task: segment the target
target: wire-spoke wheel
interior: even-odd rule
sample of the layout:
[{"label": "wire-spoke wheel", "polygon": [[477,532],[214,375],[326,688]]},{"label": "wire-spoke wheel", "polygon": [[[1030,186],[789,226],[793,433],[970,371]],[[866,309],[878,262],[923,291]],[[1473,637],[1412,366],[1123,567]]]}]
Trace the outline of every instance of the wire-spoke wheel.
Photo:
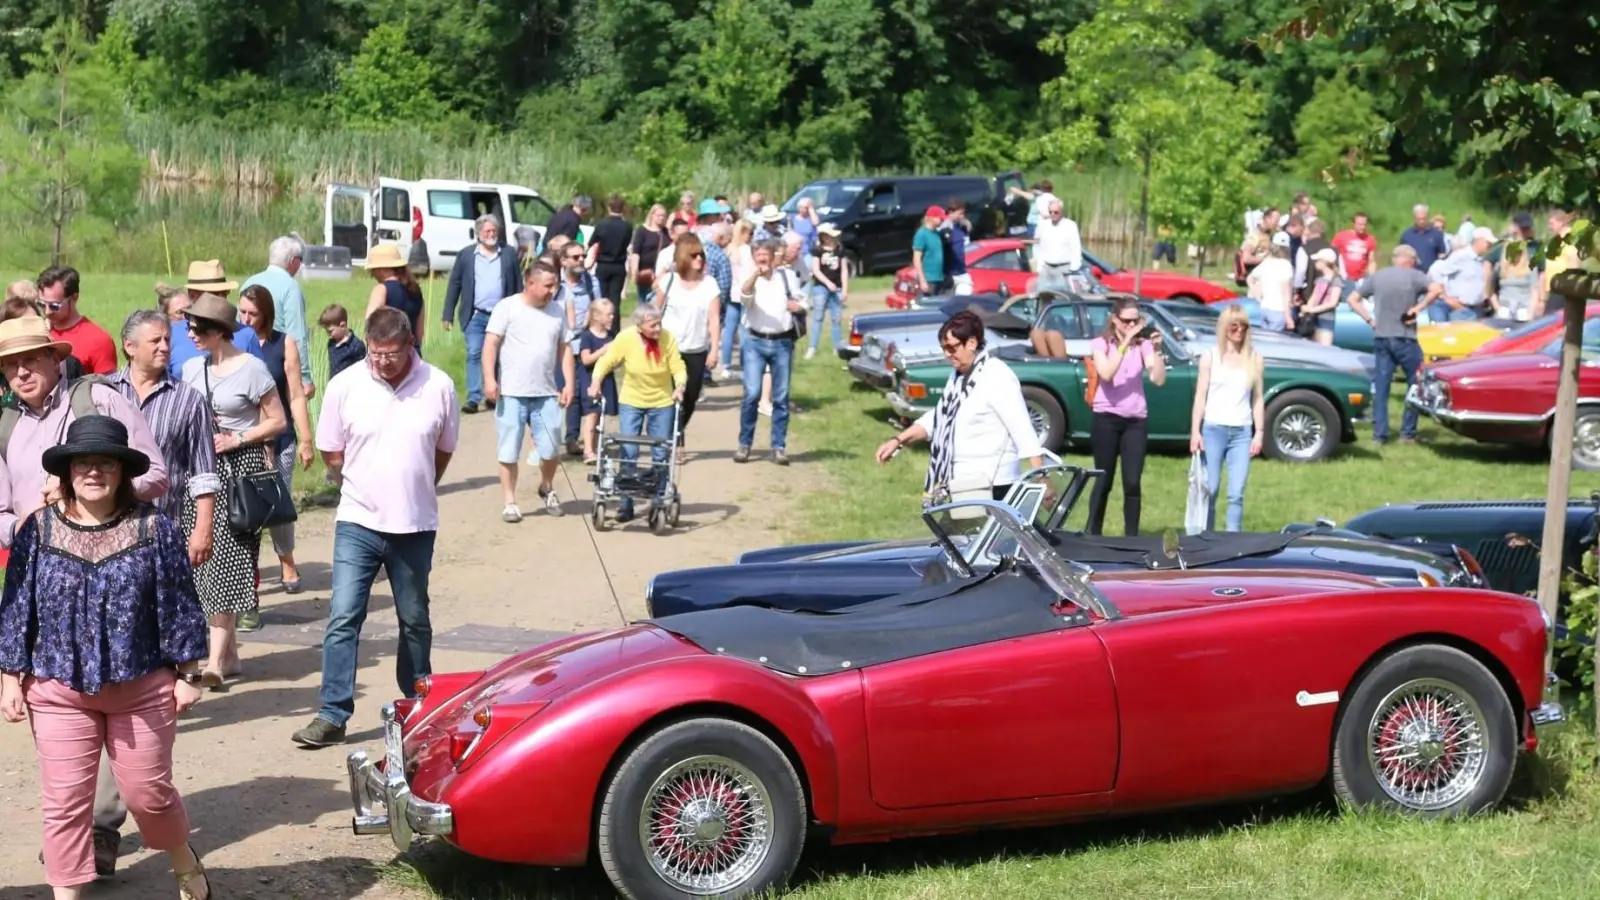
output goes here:
[{"label": "wire-spoke wheel", "polygon": [[678,763],[661,774],[650,789],[640,816],[640,839],[646,848],[653,868],[664,881],[688,894],[717,895],[742,884],[762,864],[771,848],[770,799],[765,786],[747,767],[721,756],[695,756]]},{"label": "wire-spoke wheel", "polygon": [[1333,789],[1341,799],[1356,806],[1377,806],[1428,817],[1472,814],[1490,808],[1501,799],[1510,782],[1518,742],[1512,703],[1501,683],[1481,662],[1460,650],[1434,643],[1403,648],[1371,664],[1346,698],[1336,725],[1332,770]]},{"label": "wire-spoke wheel", "polygon": [[1486,761],[1484,715],[1475,700],[1460,686],[1440,679],[1424,678],[1403,683],[1381,701],[1368,726],[1368,758],[1381,786],[1392,799],[1409,808],[1425,811],[1447,808],[1469,794],[1483,778]]},{"label": "wire-spoke wheel", "polygon": [[805,835],[805,798],[797,773],[784,752],[762,733],[744,724],[723,719],[701,718],[674,723],[646,737],[617,767],[603,798],[596,839],[601,864],[620,893],[632,900],[681,900],[700,897],[741,898],[760,895],[785,884],[798,862]]},{"label": "wire-spoke wheel", "polygon": [[1294,462],[1311,462],[1323,459],[1330,455],[1339,442],[1340,417],[1326,397],[1311,391],[1293,390],[1273,400],[1266,412],[1267,433],[1264,450],[1272,458]]}]

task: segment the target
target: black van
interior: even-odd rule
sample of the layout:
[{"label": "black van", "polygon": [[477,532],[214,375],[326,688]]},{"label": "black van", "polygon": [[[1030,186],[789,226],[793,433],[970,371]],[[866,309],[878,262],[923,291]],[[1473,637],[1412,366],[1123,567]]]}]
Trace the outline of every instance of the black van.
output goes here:
[{"label": "black van", "polygon": [[782,207],[786,213],[794,213],[800,198],[809,197],[822,221],[833,223],[841,232],[841,242],[857,273],[871,274],[893,271],[912,262],[911,242],[929,206],[946,206],[956,198],[965,200],[975,239],[1025,234],[1029,201],[1010,194],[1009,188],[1024,188],[1023,174],[1014,171],[992,176],[947,175],[927,176],[894,176],[821,180],[802,187]]}]

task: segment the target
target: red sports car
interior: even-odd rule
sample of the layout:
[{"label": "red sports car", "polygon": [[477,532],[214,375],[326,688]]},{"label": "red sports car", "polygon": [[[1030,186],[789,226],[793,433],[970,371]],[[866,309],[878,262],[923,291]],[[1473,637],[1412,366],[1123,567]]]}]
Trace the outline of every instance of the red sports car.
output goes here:
[{"label": "red sports car", "polygon": [[[1521,353],[1536,352],[1560,337],[1564,323],[1564,307],[1508,330],[1498,337],[1491,339],[1472,351],[1471,356],[1482,356],[1509,353]],[[1586,306],[1585,322],[1600,318],[1600,302],[1591,302]]]},{"label": "red sports car", "polygon": [[357,834],[388,833],[402,850],[419,834],[440,836],[468,853],[499,861],[563,867],[599,862],[621,895],[639,900],[754,896],[783,886],[809,838],[848,844],[960,830],[1039,824],[1304,790],[1326,782],[1345,801],[1426,816],[1464,815],[1493,807],[1507,788],[1518,751],[1537,747],[1536,727],[1564,717],[1546,695],[1548,622],[1527,597],[1476,589],[1392,588],[1358,575],[1217,567],[1098,573],[1057,556],[1049,540],[1007,505],[971,500],[931,510],[925,518],[945,554],[916,590],[824,614],[804,612],[803,585],[786,586],[781,610],[751,595],[735,605],[640,622],[615,631],[574,636],[519,654],[485,671],[433,676],[384,711],[384,747],[376,760],[359,750],[348,757]]},{"label": "red sports car", "polygon": [[[1480,442],[1546,447],[1556,399],[1561,341],[1559,335],[1538,352],[1473,356],[1426,366],[1419,381],[1408,391],[1406,402],[1450,430]],[[1582,343],[1583,364],[1580,369],[1578,406],[1572,453],[1575,467],[1600,472],[1600,339],[1600,316],[1585,321]]]},{"label": "red sports car", "polygon": [[[999,238],[971,242],[965,256],[974,294],[999,293],[1003,284],[1010,295],[1028,293],[1028,283],[1034,276],[1030,258],[1031,241],[1014,238]],[[1180,299],[1209,304],[1237,298],[1237,294],[1204,279],[1171,271],[1144,270],[1140,287],[1142,296],[1153,299]],[[1085,251],[1085,261],[1106,287],[1112,291],[1133,293],[1136,272],[1118,268]],[[885,301],[890,308],[908,308],[918,294],[914,269],[905,266],[896,273],[894,286]]]}]

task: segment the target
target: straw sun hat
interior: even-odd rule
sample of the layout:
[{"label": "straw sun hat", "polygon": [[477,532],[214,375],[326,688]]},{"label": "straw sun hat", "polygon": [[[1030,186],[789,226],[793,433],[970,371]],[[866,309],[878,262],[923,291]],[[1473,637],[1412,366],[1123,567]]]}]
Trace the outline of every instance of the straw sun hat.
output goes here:
[{"label": "straw sun hat", "polygon": [[369,270],[376,269],[405,268],[407,265],[397,244],[387,243],[380,243],[371,249],[364,267]]}]

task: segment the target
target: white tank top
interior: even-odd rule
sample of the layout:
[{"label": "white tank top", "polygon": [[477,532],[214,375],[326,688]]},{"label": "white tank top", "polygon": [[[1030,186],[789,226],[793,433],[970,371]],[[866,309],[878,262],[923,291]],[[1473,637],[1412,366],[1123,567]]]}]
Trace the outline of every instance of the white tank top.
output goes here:
[{"label": "white tank top", "polygon": [[720,303],[720,293],[716,281],[709,274],[702,278],[698,285],[692,287],[673,273],[663,280],[665,294],[662,327],[673,335],[681,353],[703,352],[709,350],[709,313],[713,305]]},{"label": "white tank top", "polygon": [[1253,425],[1252,398],[1254,387],[1254,375],[1248,366],[1231,366],[1223,364],[1220,350],[1214,347],[1211,352],[1211,368],[1203,413],[1203,423],[1234,427]]}]

